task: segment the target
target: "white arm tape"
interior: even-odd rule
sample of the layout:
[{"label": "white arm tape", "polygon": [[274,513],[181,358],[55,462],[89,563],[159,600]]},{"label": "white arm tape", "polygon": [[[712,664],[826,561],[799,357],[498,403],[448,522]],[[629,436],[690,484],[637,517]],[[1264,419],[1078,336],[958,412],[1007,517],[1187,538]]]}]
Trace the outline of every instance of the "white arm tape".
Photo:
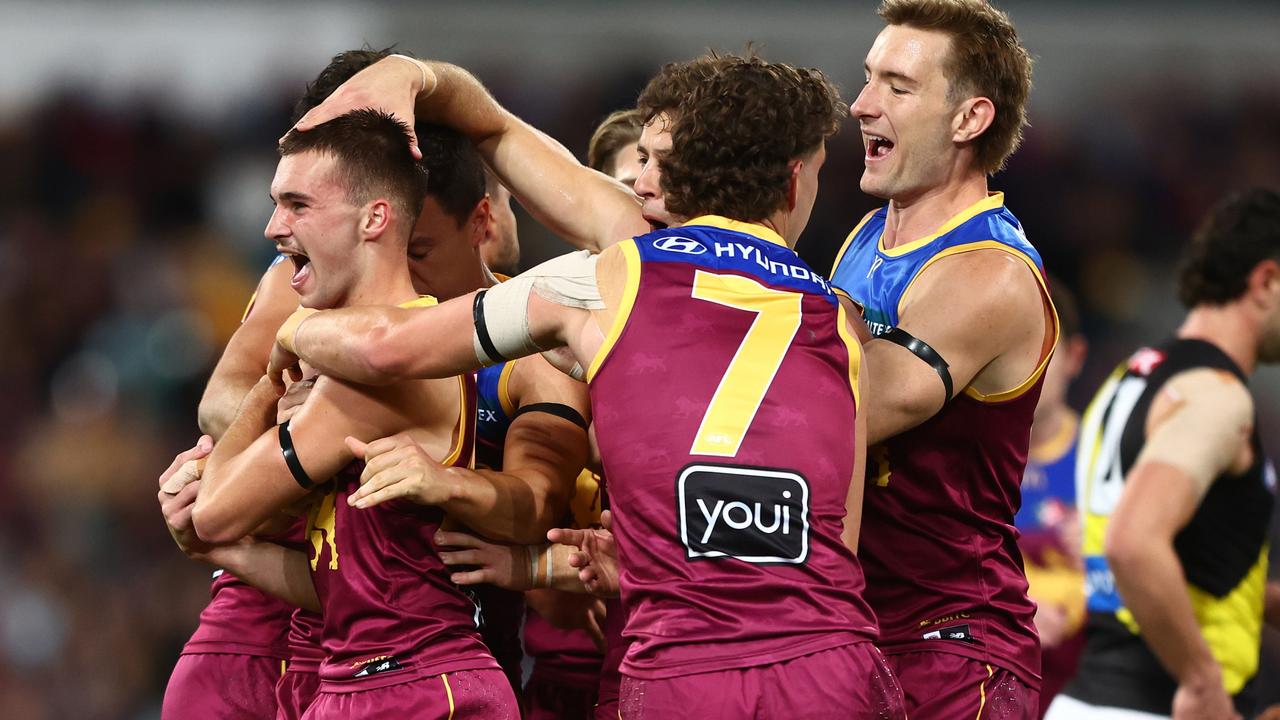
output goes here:
[{"label": "white arm tape", "polygon": [[[585,250],[554,258],[486,291],[477,306],[473,346],[478,360],[487,365],[543,351],[533,340],[529,327],[528,308],[530,293],[536,292],[543,299],[562,306],[591,310],[603,309],[604,305],[596,283],[596,256]],[[486,351],[486,337],[489,345],[496,353]]]}]

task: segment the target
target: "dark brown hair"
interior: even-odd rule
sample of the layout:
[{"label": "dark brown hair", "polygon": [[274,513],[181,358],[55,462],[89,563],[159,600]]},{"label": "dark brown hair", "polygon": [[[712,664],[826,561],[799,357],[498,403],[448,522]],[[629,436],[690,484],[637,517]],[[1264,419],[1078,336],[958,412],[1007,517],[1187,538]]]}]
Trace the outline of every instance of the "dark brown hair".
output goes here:
[{"label": "dark brown hair", "polygon": [[793,162],[816,149],[839,128],[848,111],[833,84],[818,70],[768,62],[752,54],[746,57],[714,54],[688,62],[666,66],[641,95],[640,105],[654,116],[666,110],[671,118],[672,150],[661,159],[661,183],[667,210],[688,217],[712,213],[750,222],[762,219],[786,205]]},{"label": "dark brown hair", "polygon": [[1249,275],[1259,263],[1269,259],[1280,260],[1280,194],[1271,189],[1255,188],[1228,196],[1209,215],[1193,236],[1190,244],[1184,252],[1178,285],[1180,301],[1189,309],[1203,304],[1220,305],[1240,298],[1246,290]]},{"label": "dark brown hair", "polygon": [[1016,30],[1007,14],[983,0],[883,0],[878,13],[889,24],[943,32],[951,37],[951,48],[945,71],[950,87],[948,95],[953,100],[965,97],[987,97],[995,107],[995,116],[990,127],[973,141],[977,164],[987,175],[999,171],[1022,141],[1023,129],[1028,125],[1026,109],[1032,83],[1032,57],[1019,41]]},{"label": "dark brown hair", "polygon": [[641,111],[637,109],[626,109],[613,112],[596,128],[589,142],[587,154],[587,165],[593,169],[608,174],[613,172],[612,161],[619,150],[628,145],[637,142],[640,136],[644,122]]},{"label": "dark brown hair", "polygon": [[404,213],[406,238],[421,211],[426,187],[427,174],[423,166],[414,160],[409,151],[409,135],[407,126],[393,116],[376,109],[366,108],[353,111],[323,123],[306,132],[290,131],[280,144],[279,151],[282,157],[310,151],[326,154],[337,160],[336,180],[345,186],[349,201],[359,206],[379,197],[386,197],[398,213]]},{"label": "dark brown hair", "polygon": [[305,114],[328,98],[336,89],[356,74],[371,65],[392,54],[394,48],[375,50],[366,46],[362,49],[344,51],[335,55],[315,79],[306,85],[303,96],[295,104],[292,122],[296,123]]},{"label": "dark brown hair", "polygon": [[485,166],[478,152],[467,137],[458,131],[448,127],[429,124],[420,124],[416,126],[418,141],[423,157],[420,163],[425,167],[427,174],[427,193],[437,201],[445,212],[461,226],[470,216],[486,192]]}]

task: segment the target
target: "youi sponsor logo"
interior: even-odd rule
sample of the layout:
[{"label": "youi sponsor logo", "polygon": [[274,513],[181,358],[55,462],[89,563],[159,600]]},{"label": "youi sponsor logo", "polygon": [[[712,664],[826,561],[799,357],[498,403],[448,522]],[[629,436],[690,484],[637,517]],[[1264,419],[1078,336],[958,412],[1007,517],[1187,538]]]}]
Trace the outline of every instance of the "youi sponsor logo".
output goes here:
[{"label": "youi sponsor logo", "polygon": [[809,547],[809,488],[804,478],[794,472],[731,466],[697,464],[686,467],[678,477],[677,488],[681,540],[690,559],[731,557],[745,562],[768,564],[778,563],[801,564],[806,561]]}]

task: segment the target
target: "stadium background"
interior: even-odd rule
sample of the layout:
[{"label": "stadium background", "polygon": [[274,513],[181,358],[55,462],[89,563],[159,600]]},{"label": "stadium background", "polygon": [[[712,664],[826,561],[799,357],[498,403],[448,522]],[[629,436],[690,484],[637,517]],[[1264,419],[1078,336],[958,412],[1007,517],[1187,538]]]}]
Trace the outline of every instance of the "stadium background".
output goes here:
[{"label": "stadium background", "polygon": [[[0,715],[13,718],[156,718],[166,677],[207,596],[208,571],[181,558],[165,533],[154,498],[156,474],[196,437],[195,409],[204,380],[272,253],[261,232],[270,211],[267,189],[275,161],[273,146],[304,83],[339,49],[390,45],[471,67],[503,102],[581,156],[595,122],[628,103],[661,63],[756,40],[770,59],[824,68],[852,100],[861,84],[863,57],[879,27],[872,0],[776,4],[701,0],[681,2],[465,3],[110,3],[0,2],[0,355]],[[1280,3],[1004,2],[1037,59],[1030,128],[1023,148],[996,180],[1055,274],[1080,294],[1091,348],[1089,366],[1071,394],[1078,408],[1106,372],[1138,343],[1159,340],[1181,316],[1171,284],[1176,252],[1207,207],[1228,189],[1280,181]],[[818,205],[799,250],[816,268],[827,269],[847,230],[875,203],[857,190],[861,151],[852,123],[830,146]],[[1273,452],[1280,451],[1280,374],[1264,367],[1255,381],[1264,436]],[[525,267],[564,248],[521,214]],[[1280,636],[1269,631],[1262,688],[1280,702]]]}]

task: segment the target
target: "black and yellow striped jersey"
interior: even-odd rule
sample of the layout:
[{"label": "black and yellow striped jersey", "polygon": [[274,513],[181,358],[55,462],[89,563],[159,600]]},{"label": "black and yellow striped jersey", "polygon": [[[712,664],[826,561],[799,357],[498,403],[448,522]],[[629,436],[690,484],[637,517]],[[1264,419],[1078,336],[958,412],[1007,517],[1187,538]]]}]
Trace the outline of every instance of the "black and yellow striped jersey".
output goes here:
[{"label": "black and yellow striped jersey", "polygon": [[[1109,377],[1082,418],[1076,481],[1079,510],[1083,520],[1088,614],[1086,647],[1077,676],[1064,693],[1091,704],[1169,715],[1177,685],[1143,640],[1140,628],[1118,593],[1104,553],[1107,525],[1144,443],[1147,415],[1162,386],[1178,373],[1200,368],[1221,369],[1247,381],[1241,369],[1217,347],[1205,341],[1181,339],[1138,351]],[[1250,685],[1258,667],[1268,556],[1268,527],[1274,499],[1275,473],[1262,450],[1256,424],[1251,439],[1254,461],[1244,473],[1216,477],[1188,524],[1175,536],[1174,547],[1186,577],[1188,592],[1201,630],[1222,671],[1224,684],[1247,717],[1251,700]]]}]

